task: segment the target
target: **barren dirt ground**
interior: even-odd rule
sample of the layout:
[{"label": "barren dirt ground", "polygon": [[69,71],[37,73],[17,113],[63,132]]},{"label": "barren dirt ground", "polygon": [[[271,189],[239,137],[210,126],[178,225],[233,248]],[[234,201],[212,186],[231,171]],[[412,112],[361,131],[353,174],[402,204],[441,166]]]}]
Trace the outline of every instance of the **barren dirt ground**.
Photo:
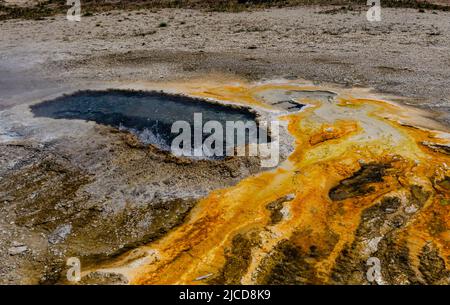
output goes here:
[{"label": "barren dirt ground", "polygon": [[[428,110],[428,115],[443,124],[443,130],[450,125],[450,12],[428,11],[421,13],[414,9],[382,9],[382,22],[370,23],[365,19],[366,7],[351,11],[326,7],[299,7],[235,13],[225,13],[180,9],[113,11],[82,18],[80,22],[69,22],[61,15],[38,20],[10,20],[0,22],[0,107],[3,123],[17,124],[16,131],[34,136],[45,130],[64,135],[56,141],[41,145],[37,142],[14,145],[0,144],[0,202],[4,202],[0,214],[0,283],[53,283],[59,281],[66,255],[74,254],[86,257],[86,265],[116,255],[134,246],[156,238],[180,223],[197,200],[212,190],[228,186],[260,170],[253,160],[232,160],[218,164],[182,165],[168,161],[161,154],[139,150],[131,138],[103,127],[70,125],[49,122],[46,126],[14,122],[19,107],[32,101],[83,88],[104,88],[144,81],[163,84],[168,81],[196,79],[210,75],[219,83],[223,79],[238,79],[254,81],[280,79],[306,79],[317,85],[334,84],[343,88],[370,87],[381,94],[401,97],[399,102]],[[145,221],[155,224],[145,232],[139,229]],[[13,114],[8,118],[8,111],[16,106]],[[150,200],[153,204],[150,209],[144,207]],[[342,283],[350,281],[346,278],[335,281]],[[123,200],[134,203],[122,206]],[[69,133],[72,127],[79,135]]]},{"label": "barren dirt ground", "polygon": [[[190,10],[171,10],[124,12],[111,12],[83,18],[81,22],[68,22],[63,15],[39,21],[10,20],[1,23],[1,108],[17,101],[6,97],[18,94],[31,94],[33,90],[46,89],[55,85],[74,86],[81,82],[141,80],[164,80],[192,76],[207,72],[223,72],[253,79],[284,77],[298,77],[319,82],[328,82],[353,86],[368,86],[384,92],[408,97],[411,104],[443,111],[448,113],[450,48],[450,13],[429,11],[422,13],[412,9],[382,9],[383,22],[372,24],[365,20],[365,7],[358,11],[345,11],[324,7],[301,7],[289,9],[273,9],[253,12],[231,13],[212,13]],[[164,22],[168,27],[159,27]]]}]

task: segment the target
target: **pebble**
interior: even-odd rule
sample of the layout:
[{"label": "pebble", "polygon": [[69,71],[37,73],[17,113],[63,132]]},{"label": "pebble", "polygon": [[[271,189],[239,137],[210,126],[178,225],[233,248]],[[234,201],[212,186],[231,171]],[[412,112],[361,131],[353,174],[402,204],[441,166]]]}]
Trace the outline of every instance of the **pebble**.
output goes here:
[{"label": "pebble", "polygon": [[28,247],[26,246],[15,246],[17,247],[12,247],[8,249],[8,253],[13,256],[16,255],[21,254],[27,251],[28,249]]}]

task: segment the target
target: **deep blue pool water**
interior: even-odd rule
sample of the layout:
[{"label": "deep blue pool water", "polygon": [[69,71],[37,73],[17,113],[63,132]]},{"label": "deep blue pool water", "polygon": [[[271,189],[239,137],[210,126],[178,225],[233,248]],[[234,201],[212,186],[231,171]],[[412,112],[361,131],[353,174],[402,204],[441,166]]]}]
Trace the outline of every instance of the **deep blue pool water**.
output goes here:
[{"label": "deep blue pool water", "polygon": [[[203,123],[212,120],[220,122],[225,130],[225,121],[256,121],[255,114],[243,108],[235,108],[207,102],[197,99],[157,92],[132,91],[124,90],[108,90],[106,91],[82,91],[69,95],[65,95],[58,98],[31,106],[32,111],[36,117],[47,117],[57,119],[80,119],[114,127],[132,132],[145,144],[153,144],[162,149],[169,150],[172,140],[179,134],[170,132],[173,123],[180,120],[189,122],[193,130],[194,113],[202,113]],[[263,136],[259,142],[266,142]],[[260,130],[260,135],[265,135],[264,131]],[[210,135],[205,133],[203,139]]]}]

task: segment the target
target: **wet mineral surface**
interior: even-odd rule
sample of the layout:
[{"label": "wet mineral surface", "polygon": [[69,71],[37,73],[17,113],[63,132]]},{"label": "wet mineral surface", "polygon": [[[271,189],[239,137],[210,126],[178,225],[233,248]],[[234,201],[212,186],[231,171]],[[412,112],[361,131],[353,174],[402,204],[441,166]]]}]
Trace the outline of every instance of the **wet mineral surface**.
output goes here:
[{"label": "wet mineral surface", "polygon": [[[234,186],[214,191],[199,201],[184,222],[160,238],[115,259],[85,270],[84,275],[88,278],[94,274],[121,275],[127,282],[135,284],[417,284],[449,284],[450,235],[449,222],[450,177],[447,133],[444,127],[430,121],[425,114],[381,100],[353,96],[347,93],[338,94],[324,89],[297,85],[293,83],[283,84],[266,83],[208,88],[190,94],[275,109],[279,119],[288,121],[288,131],[293,138],[294,151],[277,168],[245,178]],[[380,274],[373,278],[368,277],[369,261],[374,258],[380,262]],[[307,105],[301,109],[292,110],[286,101]]]},{"label": "wet mineral surface", "polygon": [[[288,122],[279,135],[281,157],[279,166],[269,169],[260,168],[258,158],[238,157],[221,160],[194,160],[176,158],[168,153],[144,145],[130,133],[88,122],[33,117],[28,107],[23,105],[1,112],[2,128],[0,184],[1,222],[11,241],[20,236],[5,259],[21,267],[22,282],[67,283],[65,261],[69,256],[81,257],[83,283],[178,284],[450,284],[450,182],[448,129],[430,119],[426,112],[398,105],[364,91],[317,87],[287,80],[261,83],[236,82],[224,84],[185,82],[157,85],[197,98],[213,99],[217,102],[252,107],[263,118]],[[368,261],[374,257],[380,262],[380,273],[373,279],[368,278]]]}]

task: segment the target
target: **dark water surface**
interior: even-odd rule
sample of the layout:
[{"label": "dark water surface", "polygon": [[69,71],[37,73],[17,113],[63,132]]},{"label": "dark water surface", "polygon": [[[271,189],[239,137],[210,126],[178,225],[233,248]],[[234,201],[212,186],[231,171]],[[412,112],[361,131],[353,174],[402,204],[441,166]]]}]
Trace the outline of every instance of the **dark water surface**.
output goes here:
[{"label": "dark water surface", "polygon": [[[82,91],[69,95],[65,95],[55,99],[31,106],[32,111],[36,117],[47,117],[57,119],[80,119],[127,130],[135,134],[144,144],[153,144],[164,150],[169,150],[173,139],[179,134],[171,132],[172,124],[176,121],[188,121],[193,133],[194,113],[202,113],[203,123],[211,120],[220,122],[225,133],[225,121],[256,121],[255,114],[245,109],[238,109],[222,105],[210,103],[197,99],[157,92],[151,92],[120,90],[109,90],[107,91]],[[203,140],[210,135],[203,133]],[[263,135],[262,130],[259,135]]]}]

